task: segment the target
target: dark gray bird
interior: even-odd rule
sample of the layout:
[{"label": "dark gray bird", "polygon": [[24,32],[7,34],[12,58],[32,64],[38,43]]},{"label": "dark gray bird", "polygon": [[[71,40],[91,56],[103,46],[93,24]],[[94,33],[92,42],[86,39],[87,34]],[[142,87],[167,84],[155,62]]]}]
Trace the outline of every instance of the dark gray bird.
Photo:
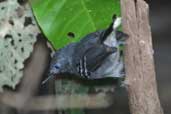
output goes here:
[{"label": "dark gray bird", "polygon": [[98,79],[108,77],[122,77],[124,76],[123,67],[123,61],[120,55],[119,45],[124,43],[125,39],[129,36],[128,35],[120,31],[116,30],[118,26],[119,26],[121,22],[121,18],[117,18],[114,15],[113,20],[113,21],[109,27],[105,30],[101,30],[93,33],[91,33],[84,37],[83,39],[76,43],[71,43],[63,48],[57,51],[54,55],[51,61],[49,70],[49,74],[48,78],[43,81],[42,84],[46,83],[48,80],[58,74],[72,74],[83,78],[92,79]]}]

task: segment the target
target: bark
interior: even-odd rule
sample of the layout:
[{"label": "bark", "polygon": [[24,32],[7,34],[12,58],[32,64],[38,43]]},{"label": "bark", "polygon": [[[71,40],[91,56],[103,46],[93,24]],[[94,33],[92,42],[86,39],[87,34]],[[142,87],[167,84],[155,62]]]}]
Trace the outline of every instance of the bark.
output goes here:
[{"label": "bark", "polygon": [[148,6],[145,2],[144,0],[121,0],[121,5],[123,21],[123,30],[129,35],[129,39],[127,41],[126,45],[125,56],[126,78],[127,89],[129,98],[129,103],[131,114],[163,114],[163,111],[161,107],[158,95],[155,74],[154,66],[153,53],[152,42],[151,33],[148,16],[149,10]]}]

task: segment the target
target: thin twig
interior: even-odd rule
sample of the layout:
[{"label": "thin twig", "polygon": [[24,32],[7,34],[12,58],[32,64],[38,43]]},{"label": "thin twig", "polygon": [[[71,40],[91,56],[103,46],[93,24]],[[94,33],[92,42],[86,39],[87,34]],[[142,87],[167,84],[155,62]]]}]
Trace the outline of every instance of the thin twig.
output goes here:
[{"label": "thin twig", "polygon": [[43,96],[30,98],[25,105],[25,107],[21,106],[21,100],[19,100],[19,98],[23,98],[25,97],[21,95],[23,94],[18,94],[11,92],[7,92],[5,93],[0,95],[0,101],[5,104],[14,108],[25,110],[50,110],[59,109],[76,108],[104,108],[110,106],[112,102],[112,97],[103,93],[101,93],[93,95],[75,95],[77,94],[69,95],[65,95],[47,96]]}]

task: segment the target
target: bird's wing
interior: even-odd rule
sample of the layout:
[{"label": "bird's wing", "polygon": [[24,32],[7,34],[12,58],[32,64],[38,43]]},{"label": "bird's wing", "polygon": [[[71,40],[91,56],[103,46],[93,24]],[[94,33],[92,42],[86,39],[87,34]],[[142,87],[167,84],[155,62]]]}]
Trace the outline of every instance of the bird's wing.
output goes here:
[{"label": "bird's wing", "polygon": [[109,47],[104,45],[95,45],[91,47],[92,48],[87,49],[83,55],[80,59],[79,61],[78,68],[77,68],[79,72],[80,75],[83,76],[88,76],[90,72],[93,72],[100,67],[100,66],[107,57],[112,53],[116,52],[117,49],[113,47]]}]

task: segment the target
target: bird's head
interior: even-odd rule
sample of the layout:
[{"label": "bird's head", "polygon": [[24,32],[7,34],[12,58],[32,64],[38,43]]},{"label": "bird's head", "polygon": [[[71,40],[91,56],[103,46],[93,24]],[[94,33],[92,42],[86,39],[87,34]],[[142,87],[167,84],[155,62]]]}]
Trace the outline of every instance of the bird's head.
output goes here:
[{"label": "bird's head", "polygon": [[62,74],[68,71],[69,65],[70,57],[69,53],[71,53],[67,51],[70,51],[65,48],[61,48],[63,49],[58,50],[53,56],[51,60],[48,73],[48,77],[42,82],[42,84],[46,83],[50,78],[54,78],[56,76],[60,74]]},{"label": "bird's head", "polygon": [[68,55],[67,56],[67,52],[62,52],[63,50],[61,52],[61,50],[57,52],[56,52],[51,61],[49,70],[49,74],[52,75],[56,75],[60,74],[65,73],[69,65],[69,59],[70,59]]},{"label": "bird's head", "polygon": [[50,66],[49,75],[56,75],[61,73],[61,69],[62,69],[60,62],[59,64],[57,60],[57,63],[54,63]]}]

